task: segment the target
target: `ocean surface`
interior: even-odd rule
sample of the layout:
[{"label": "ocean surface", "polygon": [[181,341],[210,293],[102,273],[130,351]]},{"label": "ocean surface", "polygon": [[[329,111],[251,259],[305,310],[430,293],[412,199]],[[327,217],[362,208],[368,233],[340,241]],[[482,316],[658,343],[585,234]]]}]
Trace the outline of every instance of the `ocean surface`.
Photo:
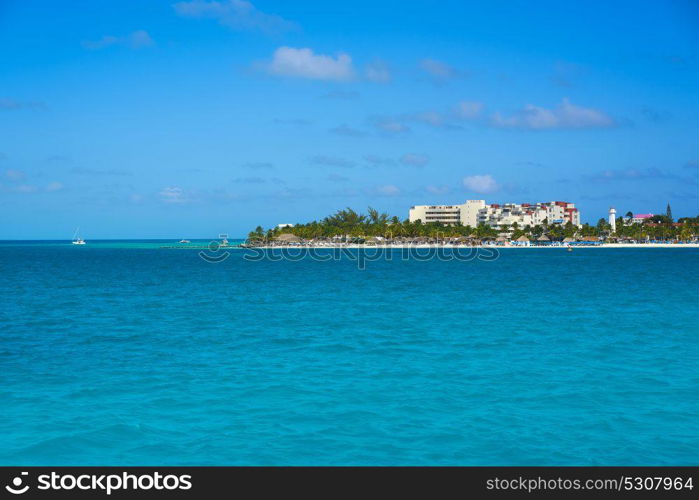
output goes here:
[{"label": "ocean surface", "polygon": [[75,246],[65,242],[0,242],[0,464],[5,465],[624,465],[699,465],[699,249],[503,249],[499,257],[473,260],[402,258],[397,249],[362,264],[351,256],[322,260],[310,258],[245,260],[245,250],[233,249],[221,263],[206,262],[195,249],[163,249],[174,242],[114,241]]}]

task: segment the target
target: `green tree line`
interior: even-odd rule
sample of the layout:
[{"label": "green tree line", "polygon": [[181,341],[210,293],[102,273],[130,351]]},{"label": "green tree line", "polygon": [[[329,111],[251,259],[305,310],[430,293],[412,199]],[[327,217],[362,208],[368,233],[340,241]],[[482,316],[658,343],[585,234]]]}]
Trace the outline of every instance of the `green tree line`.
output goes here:
[{"label": "green tree line", "polygon": [[674,224],[664,216],[656,216],[643,224],[630,224],[626,218],[619,217],[616,222],[616,232],[612,235],[609,223],[602,217],[595,226],[586,223],[580,228],[569,222],[564,225],[544,223],[540,225],[520,227],[517,223],[496,228],[483,224],[473,227],[459,224],[447,225],[437,222],[422,223],[421,221],[411,222],[368,207],[366,215],[349,208],[343,209],[318,221],[297,224],[292,227],[265,229],[259,226],[248,234],[248,239],[253,240],[272,239],[282,234],[289,233],[304,239],[318,239],[339,237],[360,238],[364,239],[373,237],[394,238],[400,237],[413,238],[421,237],[433,239],[456,237],[471,237],[479,239],[495,238],[501,234],[507,234],[513,239],[525,236],[533,240],[544,234],[553,240],[561,240],[567,237],[580,238],[588,236],[625,238],[639,240],[679,240],[688,241],[699,235],[699,217],[679,219],[679,225]]}]

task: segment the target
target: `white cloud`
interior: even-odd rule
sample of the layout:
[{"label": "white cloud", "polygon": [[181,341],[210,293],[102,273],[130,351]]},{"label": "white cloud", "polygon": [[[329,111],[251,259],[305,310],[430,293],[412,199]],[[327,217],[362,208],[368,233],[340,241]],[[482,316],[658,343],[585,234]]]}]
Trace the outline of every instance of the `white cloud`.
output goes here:
[{"label": "white cloud", "polygon": [[450,192],[450,188],[447,186],[436,186],[430,185],[425,188],[427,192],[428,192],[432,194],[440,194],[438,195],[446,194]]},{"label": "white cloud", "polygon": [[480,114],[483,108],[483,104],[479,102],[469,101],[462,101],[458,103],[456,109],[456,113],[457,117],[464,119],[473,119],[477,118]]},{"label": "white cloud", "polygon": [[434,111],[424,111],[426,112],[417,113],[410,117],[417,121],[425,123],[436,127],[440,127],[444,125],[445,121],[441,113]]},{"label": "white cloud", "polygon": [[353,128],[346,124],[342,124],[338,126],[330,129],[329,131],[334,134],[349,137],[362,137],[367,136],[365,132],[361,130]]},{"label": "white cloud", "polygon": [[148,47],[153,45],[155,43],[148,33],[144,30],[137,30],[130,34],[127,38],[127,44],[134,48]]},{"label": "white cloud", "polygon": [[429,158],[427,155],[421,154],[408,153],[403,155],[400,159],[400,161],[403,165],[420,167],[424,166],[429,162]]},{"label": "white cloud", "polygon": [[166,187],[162,189],[159,193],[161,200],[166,203],[176,204],[185,203],[187,199],[184,192],[182,188],[172,186],[174,187]]},{"label": "white cloud", "polygon": [[56,181],[53,181],[46,186],[45,190],[48,192],[54,192],[62,190],[65,186],[61,183]]},{"label": "white cloud", "polygon": [[364,155],[364,160],[369,164],[373,166],[390,166],[395,165],[395,161],[393,159],[379,156],[374,154]]},{"label": "white cloud", "polygon": [[387,196],[394,196],[400,193],[400,189],[397,186],[393,185],[385,185],[377,188],[377,192],[380,194]]},{"label": "white cloud", "polygon": [[12,188],[12,191],[19,193],[34,193],[38,191],[37,187],[32,185],[28,185],[22,184]]},{"label": "white cloud", "polygon": [[448,110],[442,111],[432,109],[419,112],[407,113],[391,116],[375,117],[372,119],[375,126],[382,131],[394,134],[410,131],[410,124],[417,123],[425,124],[436,128],[449,129],[460,129],[463,121],[470,120],[474,121],[479,119],[481,112],[484,107],[482,103],[473,101],[462,101],[455,106]]},{"label": "white cloud", "polygon": [[178,2],[173,5],[175,12],[182,17],[216,19],[220,24],[235,30],[252,31],[258,31],[268,34],[277,34],[298,29],[298,25],[277,15],[264,13],[256,8],[251,2],[244,0],[213,1],[194,0]]},{"label": "white cloud", "polygon": [[98,40],[92,41],[87,40],[80,42],[85,49],[92,50],[98,50],[112,46],[118,45],[136,49],[153,46],[155,42],[145,30],[137,30],[127,35],[120,37],[110,35],[106,35]]},{"label": "white cloud", "polygon": [[40,102],[30,101],[19,101],[14,99],[8,98],[0,98],[0,110],[9,110],[32,109],[43,109],[46,107],[44,103]]},{"label": "white cloud", "polygon": [[321,54],[316,54],[309,48],[280,47],[274,53],[272,61],[264,65],[264,70],[273,75],[321,80],[340,81],[346,81],[354,78],[354,71],[351,58],[348,54],[340,53],[335,57]]},{"label": "white cloud", "polygon": [[420,68],[437,81],[443,82],[457,77],[459,73],[455,68],[441,61],[429,58],[427,58],[420,61]]},{"label": "white cloud", "polygon": [[466,188],[471,191],[484,194],[493,193],[501,188],[491,175],[476,175],[474,176],[468,176],[463,179],[463,183]]},{"label": "white cloud", "polygon": [[374,125],[382,132],[390,134],[399,134],[408,132],[411,130],[409,126],[405,124],[402,120],[398,118],[388,117],[378,117],[373,120]]},{"label": "white cloud", "polygon": [[23,171],[13,169],[9,169],[5,171],[5,176],[12,181],[16,182],[24,179],[25,175]]},{"label": "white cloud", "polygon": [[386,83],[390,81],[392,76],[389,66],[383,60],[377,60],[366,66],[365,71],[365,78],[371,82],[382,83]]},{"label": "white cloud", "polygon": [[85,40],[81,42],[82,46],[87,49],[92,50],[98,50],[118,43],[119,38],[111,35],[106,35],[97,40]]},{"label": "white cloud", "polygon": [[318,155],[311,158],[311,162],[317,165],[335,167],[350,168],[355,166],[354,162],[342,158],[330,156],[322,155]]},{"label": "white cloud", "polygon": [[656,168],[639,169],[635,168],[629,168],[627,169],[616,169],[618,170],[608,169],[592,175],[588,175],[584,176],[585,179],[597,182],[605,182],[627,180],[649,180],[654,181],[668,179],[680,180],[679,176]]},{"label": "white cloud", "polygon": [[571,104],[568,99],[564,98],[559,106],[553,109],[549,109],[528,104],[521,110],[512,116],[506,117],[497,112],[493,116],[491,122],[495,127],[529,129],[533,130],[577,128],[596,128],[609,127],[615,125],[615,121],[609,116],[603,112],[592,108],[587,108]]}]

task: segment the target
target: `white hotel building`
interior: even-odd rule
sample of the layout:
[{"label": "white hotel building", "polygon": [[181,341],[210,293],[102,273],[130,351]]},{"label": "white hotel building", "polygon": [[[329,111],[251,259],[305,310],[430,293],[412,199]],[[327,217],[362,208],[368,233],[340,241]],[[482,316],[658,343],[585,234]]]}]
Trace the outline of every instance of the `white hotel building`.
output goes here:
[{"label": "white hotel building", "polygon": [[531,204],[527,203],[486,204],[484,200],[467,200],[463,205],[427,205],[410,207],[409,219],[412,223],[420,219],[423,223],[436,222],[452,225],[459,222],[464,226],[477,227],[480,223],[495,227],[517,223],[520,227],[541,225],[545,220],[550,224],[565,224],[569,222],[576,226],[580,226],[580,213],[573,203],[557,201]]}]

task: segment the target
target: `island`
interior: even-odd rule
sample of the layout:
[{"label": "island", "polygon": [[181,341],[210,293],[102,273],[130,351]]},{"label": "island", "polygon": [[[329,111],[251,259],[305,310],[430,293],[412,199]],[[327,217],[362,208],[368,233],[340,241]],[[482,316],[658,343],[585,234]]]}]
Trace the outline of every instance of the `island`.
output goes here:
[{"label": "island", "polygon": [[317,221],[294,224],[283,224],[267,229],[259,226],[249,233],[243,247],[276,247],[299,246],[325,247],[346,246],[406,246],[410,245],[469,246],[545,247],[568,246],[699,246],[699,216],[681,218],[676,222],[666,215],[653,216],[638,222],[629,211],[625,216],[608,219],[601,218],[594,226],[587,223],[576,225],[569,221],[565,223],[550,223],[545,219],[539,224],[520,227],[517,223],[493,226],[481,222],[474,227],[456,222],[449,225],[438,221],[428,222],[404,220],[369,207],[366,214],[358,212],[348,207]]}]

